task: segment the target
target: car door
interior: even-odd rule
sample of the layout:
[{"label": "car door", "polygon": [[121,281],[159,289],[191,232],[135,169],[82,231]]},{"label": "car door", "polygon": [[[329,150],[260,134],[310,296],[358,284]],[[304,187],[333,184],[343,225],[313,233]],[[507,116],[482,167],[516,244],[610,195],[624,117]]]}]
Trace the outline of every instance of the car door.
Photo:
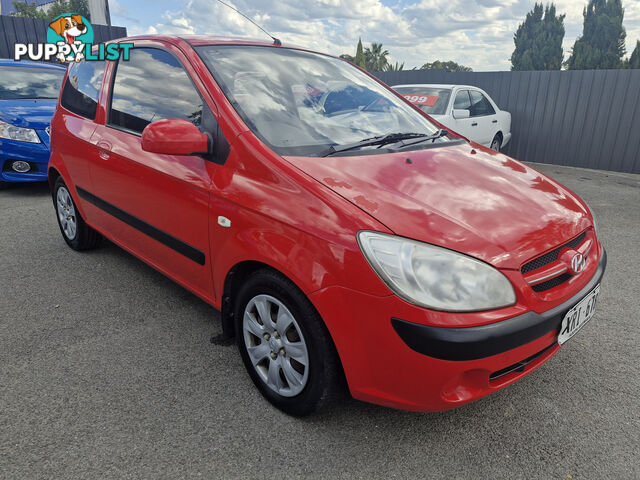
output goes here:
[{"label": "car door", "polygon": [[[69,67],[69,71],[63,87],[60,102],[61,107],[56,114],[62,120],[57,122],[57,128],[51,132],[55,140],[55,152],[63,158],[69,178],[65,179],[71,184],[86,188],[91,188],[90,165],[89,159],[97,154],[95,147],[90,141],[96,127],[95,120],[97,113],[105,68],[105,61],[75,62]],[[88,221],[93,221],[91,208],[85,212],[85,216]]]},{"label": "car door", "polygon": [[469,111],[469,118],[455,118],[452,111],[452,126],[453,130],[469,139],[477,142],[478,132],[477,123],[475,119],[471,118],[472,105],[469,90],[465,89],[456,91],[453,103],[453,110],[465,110]]},{"label": "car door", "polygon": [[184,67],[188,62],[176,48],[168,45],[164,49],[155,45],[132,48],[129,61],[120,61],[113,68],[110,93],[105,124],[97,126],[92,139],[99,152],[90,165],[94,190],[80,195],[95,207],[98,226],[115,240],[179,282],[185,284],[205,298],[212,296],[212,287],[209,249],[208,214],[210,188],[216,165],[201,156],[181,156],[150,153],[142,149],[141,135],[146,125],[154,121],[169,118],[187,119],[205,131],[214,122],[211,110]]},{"label": "car door", "polygon": [[489,147],[492,140],[498,129],[497,124],[498,122],[495,110],[484,94],[477,90],[469,90],[471,101],[471,112],[472,126],[474,123],[477,137],[475,141]]}]

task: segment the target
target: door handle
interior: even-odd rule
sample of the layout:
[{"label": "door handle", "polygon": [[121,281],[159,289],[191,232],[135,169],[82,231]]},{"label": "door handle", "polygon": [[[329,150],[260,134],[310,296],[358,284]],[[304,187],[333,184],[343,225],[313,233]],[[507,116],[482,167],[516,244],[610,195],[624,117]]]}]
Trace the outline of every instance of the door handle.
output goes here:
[{"label": "door handle", "polygon": [[98,153],[100,158],[104,160],[108,160],[110,158],[110,154],[112,146],[109,142],[102,140],[97,143]]},{"label": "door handle", "polygon": [[492,119],[492,123],[496,124],[497,122],[498,124],[498,120],[494,119],[493,121]]},{"label": "door handle", "polygon": [[478,124],[479,123],[475,122],[470,125],[472,126],[477,126]]}]

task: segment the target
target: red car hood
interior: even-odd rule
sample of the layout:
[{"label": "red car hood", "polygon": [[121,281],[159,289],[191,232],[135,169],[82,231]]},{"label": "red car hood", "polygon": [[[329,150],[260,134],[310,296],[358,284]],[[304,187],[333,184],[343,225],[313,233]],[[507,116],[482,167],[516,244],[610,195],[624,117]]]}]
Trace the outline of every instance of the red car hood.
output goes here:
[{"label": "red car hood", "polygon": [[497,267],[516,269],[531,258],[572,238],[592,224],[585,204],[571,191],[540,173],[504,155],[477,148],[477,154],[471,154],[471,146],[465,144],[424,150],[389,154],[337,157],[285,157],[288,161],[377,219],[396,234],[456,250],[483,260]]}]

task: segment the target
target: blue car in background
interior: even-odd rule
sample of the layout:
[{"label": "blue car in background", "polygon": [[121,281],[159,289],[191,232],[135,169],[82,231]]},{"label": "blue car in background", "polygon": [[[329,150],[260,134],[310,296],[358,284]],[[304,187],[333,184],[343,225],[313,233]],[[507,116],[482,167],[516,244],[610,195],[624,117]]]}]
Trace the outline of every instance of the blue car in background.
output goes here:
[{"label": "blue car in background", "polygon": [[0,188],[11,182],[47,181],[47,169],[50,153],[49,136],[50,122],[55,110],[60,89],[66,68],[60,65],[23,61],[18,62],[0,59]]}]

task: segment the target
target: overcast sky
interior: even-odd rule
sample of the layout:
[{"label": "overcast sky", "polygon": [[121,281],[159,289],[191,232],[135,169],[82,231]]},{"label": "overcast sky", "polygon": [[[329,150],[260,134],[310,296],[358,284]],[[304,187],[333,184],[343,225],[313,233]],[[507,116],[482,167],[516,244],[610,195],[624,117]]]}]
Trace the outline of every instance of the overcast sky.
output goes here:
[{"label": "overcast sky", "polygon": [[[286,1],[266,0],[225,0],[252,18],[285,43],[298,45],[336,55],[343,53],[354,54],[358,37],[362,37],[363,43],[381,42],[390,53],[390,61],[405,62],[405,68],[412,68],[437,59],[457,61],[478,71],[508,70],[513,49],[513,35],[518,25],[533,6],[534,0],[290,0]],[[236,13],[214,0],[109,0],[113,25],[127,26],[130,35],[152,33],[230,35],[266,38],[264,34]],[[575,39],[582,31],[582,11],[588,0],[557,0],[556,4],[560,13],[566,13],[564,50],[566,58]],[[628,54],[640,37],[640,0],[623,0]]]}]

